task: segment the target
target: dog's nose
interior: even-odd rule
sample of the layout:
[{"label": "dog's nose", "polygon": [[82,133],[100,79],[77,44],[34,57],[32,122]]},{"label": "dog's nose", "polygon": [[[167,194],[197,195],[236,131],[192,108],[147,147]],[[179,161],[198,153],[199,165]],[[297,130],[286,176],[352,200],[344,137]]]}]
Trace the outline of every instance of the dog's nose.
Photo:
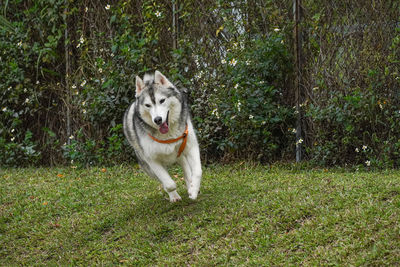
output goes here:
[{"label": "dog's nose", "polygon": [[161,125],[162,121],[162,119],[159,115],[158,117],[154,118],[154,123],[158,125]]}]

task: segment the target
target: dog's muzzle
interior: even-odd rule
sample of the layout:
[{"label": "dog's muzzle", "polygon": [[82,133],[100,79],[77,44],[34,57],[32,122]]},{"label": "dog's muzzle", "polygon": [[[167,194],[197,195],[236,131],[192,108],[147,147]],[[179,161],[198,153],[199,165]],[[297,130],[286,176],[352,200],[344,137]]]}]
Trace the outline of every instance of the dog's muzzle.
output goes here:
[{"label": "dog's muzzle", "polygon": [[162,123],[162,117],[158,116],[155,118],[154,119],[154,123],[157,125],[161,125]]}]

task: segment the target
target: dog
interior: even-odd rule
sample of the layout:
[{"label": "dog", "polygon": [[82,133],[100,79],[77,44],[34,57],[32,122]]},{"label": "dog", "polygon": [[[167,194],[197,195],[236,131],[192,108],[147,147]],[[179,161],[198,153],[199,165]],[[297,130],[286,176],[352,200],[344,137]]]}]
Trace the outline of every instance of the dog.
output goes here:
[{"label": "dog", "polygon": [[198,196],[202,175],[199,144],[197,140],[192,122],[186,94],[183,90],[176,88],[160,71],[155,71],[154,75],[146,73],[142,80],[139,76],[136,76],[136,95],[135,100],[125,112],[123,120],[123,128],[125,136],[129,143],[134,149],[138,162],[142,169],[151,177],[158,179],[169,196],[170,202],[176,202],[181,200],[180,196],[177,192],[177,188],[176,184],[168,173],[167,168],[170,165],[177,162],[182,167],[189,198],[195,200]]}]

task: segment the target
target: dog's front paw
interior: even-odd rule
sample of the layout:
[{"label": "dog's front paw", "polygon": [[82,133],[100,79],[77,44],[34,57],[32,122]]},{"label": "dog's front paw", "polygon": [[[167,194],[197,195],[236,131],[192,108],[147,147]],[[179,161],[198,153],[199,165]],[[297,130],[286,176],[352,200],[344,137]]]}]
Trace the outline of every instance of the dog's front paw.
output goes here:
[{"label": "dog's front paw", "polygon": [[168,191],[170,202],[174,203],[172,202],[177,202],[181,200],[181,198],[179,194],[178,194],[176,190],[175,191],[169,192]]},{"label": "dog's front paw", "polygon": [[198,193],[199,193],[199,189],[195,188],[193,185],[189,188],[188,192],[189,198],[193,200],[197,199]]}]

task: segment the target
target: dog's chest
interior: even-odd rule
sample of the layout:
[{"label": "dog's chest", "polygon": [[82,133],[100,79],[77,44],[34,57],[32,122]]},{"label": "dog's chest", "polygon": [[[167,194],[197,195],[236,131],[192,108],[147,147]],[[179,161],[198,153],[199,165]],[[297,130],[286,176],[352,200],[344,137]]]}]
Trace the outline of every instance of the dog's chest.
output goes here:
[{"label": "dog's chest", "polygon": [[149,157],[152,158],[157,161],[162,162],[165,164],[171,164],[176,163],[179,146],[180,146],[182,141],[180,140],[176,142],[171,144],[167,144],[159,143],[155,141],[151,140],[149,140],[146,145],[147,146],[146,150]]}]

